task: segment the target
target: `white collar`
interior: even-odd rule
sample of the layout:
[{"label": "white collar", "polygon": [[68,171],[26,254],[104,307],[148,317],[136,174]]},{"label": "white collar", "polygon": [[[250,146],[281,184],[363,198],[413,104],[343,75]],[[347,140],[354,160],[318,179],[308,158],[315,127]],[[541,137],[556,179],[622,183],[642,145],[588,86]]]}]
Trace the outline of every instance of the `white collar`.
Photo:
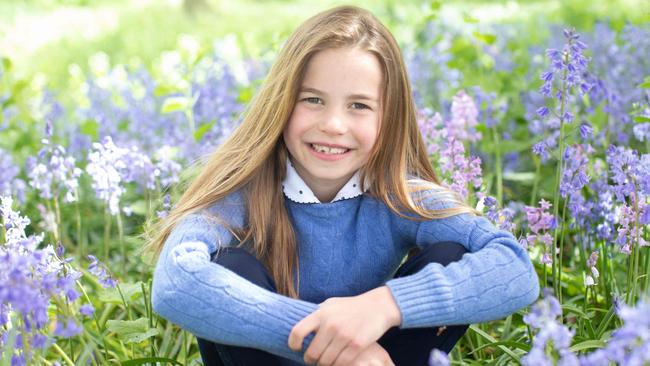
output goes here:
[{"label": "white collar", "polygon": [[[315,195],[311,189],[307,185],[295,169],[289,158],[287,158],[287,173],[282,185],[284,194],[291,200],[298,203],[322,203]],[[340,200],[349,199],[362,195],[365,192],[361,190],[360,179],[360,174],[358,170],[339,191],[331,202],[335,202]],[[365,191],[367,191],[369,186],[367,183],[365,186]]]}]

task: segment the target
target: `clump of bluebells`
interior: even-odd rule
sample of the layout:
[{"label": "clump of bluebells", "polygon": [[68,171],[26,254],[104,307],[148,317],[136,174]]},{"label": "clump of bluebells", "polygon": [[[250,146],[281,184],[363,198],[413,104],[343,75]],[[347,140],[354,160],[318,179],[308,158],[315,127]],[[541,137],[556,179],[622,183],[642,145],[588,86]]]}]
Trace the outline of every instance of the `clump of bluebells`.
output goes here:
[{"label": "clump of bluebells", "polygon": [[134,182],[142,189],[153,190],[165,187],[178,181],[181,167],[162,150],[157,161],[153,162],[147,155],[139,151],[137,147],[126,148],[117,146],[110,136],[106,136],[101,143],[93,143],[93,150],[89,153],[86,171],[92,178],[92,186],[95,190],[97,197],[106,203],[112,215],[117,215],[120,211],[120,198],[126,191],[126,184]]},{"label": "clump of bluebells", "polygon": [[450,118],[443,120],[439,113],[433,113],[428,109],[421,109],[418,114],[418,124],[427,146],[428,153],[439,155],[440,159],[440,169],[444,178],[442,183],[464,198],[468,198],[468,188],[471,186],[478,190],[482,185],[481,158],[466,155],[465,142],[472,143],[478,141],[482,134],[475,129],[478,124],[478,110],[472,98],[463,91],[459,91],[453,99],[450,111]]},{"label": "clump of bluebells", "polygon": [[498,203],[495,197],[489,196],[483,197],[483,205],[488,209],[486,214],[487,218],[493,222],[499,229],[510,231],[512,232],[516,226],[513,220],[515,213],[512,209],[508,208],[499,209]]},{"label": "clump of bluebells", "polygon": [[542,244],[543,248],[544,248],[541,263],[546,264],[552,264],[554,255],[553,250],[554,250],[553,239],[549,232],[556,227],[556,220],[554,216],[547,211],[551,208],[551,204],[543,199],[539,203],[540,207],[534,207],[526,206],[525,208],[526,218],[530,232],[525,238],[520,240],[520,243],[526,247],[530,247],[537,244]]},{"label": "clump of bluebells", "polygon": [[[59,258],[64,254],[61,245],[56,252],[51,244],[38,250],[44,236],[25,235],[25,229],[31,221],[12,209],[13,200],[8,197],[0,197],[0,215],[6,234],[5,240],[0,246],[0,348],[3,355],[11,355],[13,364],[26,364],[32,360],[36,352],[43,352],[55,340],[48,335],[50,323],[55,322],[54,335],[65,338],[79,334],[82,329],[74,318],[74,302],[81,296],[76,289],[76,282],[82,274],[69,265],[70,260]],[[54,317],[48,311],[48,307],[53,303],[69,305],[59,309]],[[12,350],[5,349],[9,344],[13,344]]]},{"label": "clump of bluebells", "polygon": [[474,156],[466,156],[464,142],[477,142],[481,137],[481,133],[476,131],[478,111],[472,98],[463,91],[459,91],[453,99],[451,107],[451,117],[444,122],[440,136],[442,140],[443,147],[440,153],[440,168],[443,174],[447,175],[450,179],[444,183],[462,197],[468,197],[468,188],[471,184],[476,190],[482,186],[481,159]]},{"label": "clump of bluebells", "polygon": [[[553,107],[549,108],[547,103],[536,110],[537,114],[543,120],[547,120],[546,127],[550,135],[533,146],[532,151],[546,161],[549,157],[549,150],[554,148],[557,144],[558,138],[561,138],[561,126],[565,123],[571,123],[575,118],[569,107],[572,103],[572,89],[577,88],[582,96],[589,91],[591,86],[585,79],[585,75],[589,61],[582,53],[588,47],[579,40],[580,35],[573,30],[564,30],[563,34],[567,41],[562,50],[554,49],[547,49],[546,54],[552,66],[542,73],[540,77],[544,84],[539,88],[539,93],[547,99],[551,98],[556,101]],[[586,126],[583,133],[587,133],[590,126]]]},{"label": "clump of bluebells", "polygon": [[24,181],[18,177],[21,169],[15,164],[11,155],[4,150],[0,148],[0,172],[3,172],[0,175],[0,195],[17,197],[20,202],[25,202],[25,190],[26,186]]},{"label": "clump of bluebells", "polygon": [[78,198],[78,194],[77,190],[79,186],[78,179],[82,172],[76,165],[75,158],[67,155],[64,147],[60,145],[51,144],[48,139],[42,139],[44,146],[39,152],[36,157],[29,157],[26,162],[27,174],[30,180],[30,185],[38,191],[41,198],[49,200],[64,194],[64,202],[75,202]]},{"label": "clump of bluebells", "polygon": [[610,146],[607,151],[607,162],[609,166],[610,176],[614,184],[610,187],[617,200],[623,204],[620,211],[618,234],[615,241],[620,247],[623,253],[630,254],[634,243],[640,246],[648,245],[643,236],[643,226],[649,223],[647,197],[650,193],[650,154],[644,154],[640,158],[635,150],[623,147]]},{"label": "clump of bluebells", "polygon": [[646,301],[639,301],[636,307],[632,307],[622,303],[618,307],[617,313],[619,317],[623,322],[622,327],[614,331],[610,340],[608,340],[606,346],[580,358],[580,365],[599,366],[608,366],[612,364],[621,365],[646,365],[650,360],[650,302]]},{"label": "clump of bluebells", "polygon": [[574,353],[569,350],[574,333],[557,320],[562,315],[562,311],[559,301],[551,295],[551,291],[548,289],[543,290],[543,298],[533,305],[530,312],[524,316],[524,322],[529,325],[536,331],[535,337],[532,341],[532,347],[529,353],[521,359],[522,365],[526,366],[545,365],[554,365],[556,360],[558,365],[578,365],[578,358]]}]

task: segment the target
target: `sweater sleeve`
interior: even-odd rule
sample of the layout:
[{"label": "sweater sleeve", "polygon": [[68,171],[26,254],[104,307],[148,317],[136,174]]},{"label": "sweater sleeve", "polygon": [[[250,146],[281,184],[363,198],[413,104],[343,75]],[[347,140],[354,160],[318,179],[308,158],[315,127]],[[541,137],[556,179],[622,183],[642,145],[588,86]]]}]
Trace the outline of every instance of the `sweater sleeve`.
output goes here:
[{"label": "sweater sleeve", "polygon": [[[477,323],[500,319],[528,305],[537,299],[539,292],[538,278],[527,252],[516,240],[511,233],[498,229],[483,217],[478,217],[471,214],[460,214],[449,217],[414,223],[417,227],[414,240],[417,246],[423,248],[442,242],[456,242],[464,246],[468,251],[461,259],[446,266],[432,262],[413,275],[392,279],[386,282],[394,297],[402,314],[401,328],[424,327]],[[424,204],[429,209],[449,208],[449,204],[441,201],[430,200]]]},{"label": "sweater sleeve", "polygon": [[[316,304],[283,296],[259,287],[221,265],[210,261],[210,254],[216,251],[218,245],[229,242],[230,234],[223,226],[218,225],[199,214],[192,214],[183,219],[174,229],[165,243],[155,269],[152,288],[152,306],[156,313],[198,337],[218,343],[258,349],[299,362],[303,359],[304,352],[295,352],[288,347],[288,337],[295,324],[318,308]],[[311,333],[302,343],[308,345],[314,337]]]}]

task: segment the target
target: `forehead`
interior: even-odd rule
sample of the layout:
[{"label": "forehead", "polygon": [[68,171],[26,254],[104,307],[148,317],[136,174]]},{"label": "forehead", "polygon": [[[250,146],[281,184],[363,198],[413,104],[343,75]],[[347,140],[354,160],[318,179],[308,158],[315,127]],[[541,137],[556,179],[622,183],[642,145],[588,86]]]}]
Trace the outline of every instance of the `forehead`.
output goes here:
[{"label": "forehead", "polygon": [[323,49],[312,56],[307,64],[306,71],[302,83],[302,87],[309,87],[319,89],[326,93],[372,94],[376,97],[380,96],[383,77],[382,69],[377,56],[370,52],[356,48],[346,48]]}]

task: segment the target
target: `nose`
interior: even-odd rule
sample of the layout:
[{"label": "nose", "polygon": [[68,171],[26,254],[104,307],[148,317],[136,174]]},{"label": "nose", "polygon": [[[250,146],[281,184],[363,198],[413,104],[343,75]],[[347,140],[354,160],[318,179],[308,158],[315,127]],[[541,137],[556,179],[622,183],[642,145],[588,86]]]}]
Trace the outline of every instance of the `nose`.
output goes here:
[{"label": "nose", "polygon": [[347,125],[346,118],[343,112],[333,108],[323,115],[319,123],[319,129],[324,132],[330,134],[334,135],[343,134],[347,131]]}]

